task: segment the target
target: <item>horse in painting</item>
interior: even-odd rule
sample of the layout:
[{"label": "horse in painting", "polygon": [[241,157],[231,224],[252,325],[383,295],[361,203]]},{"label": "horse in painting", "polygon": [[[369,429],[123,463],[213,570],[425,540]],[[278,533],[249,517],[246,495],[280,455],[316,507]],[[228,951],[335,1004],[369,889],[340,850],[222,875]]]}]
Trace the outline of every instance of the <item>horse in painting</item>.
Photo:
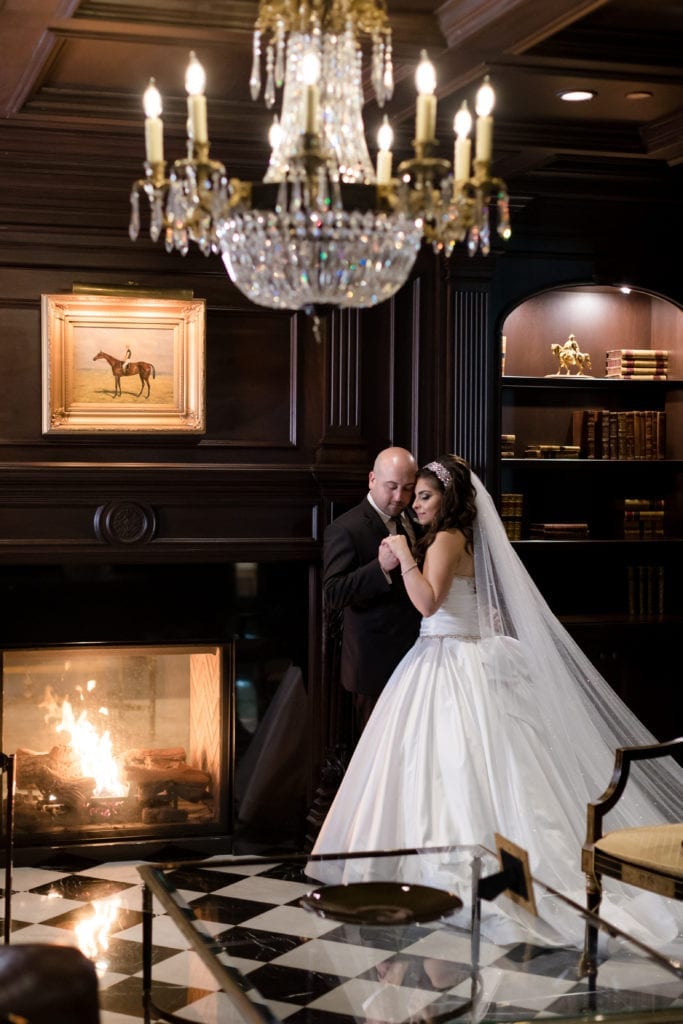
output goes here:
[{"label": "horse in painting", "polygon": [[115,357],[105,351],[100,351],[93,357],[93,361],[104,359],[109,363],[115,380],[114,397],[121,396],[121,378],[129,376],[139,376],[141,387],[136,398],[141,396],[146,386],[147,392],[145,397],[150,398],[150,377],[155,380],[156,374],[154,365],[150,363],[141,361],[130,361],[124,369],[124,361]]}]

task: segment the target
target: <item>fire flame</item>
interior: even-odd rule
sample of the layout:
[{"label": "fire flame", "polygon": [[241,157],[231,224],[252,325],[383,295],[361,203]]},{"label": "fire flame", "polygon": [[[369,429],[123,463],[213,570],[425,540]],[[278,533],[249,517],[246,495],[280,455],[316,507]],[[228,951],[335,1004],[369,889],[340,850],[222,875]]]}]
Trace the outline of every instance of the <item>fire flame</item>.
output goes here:
[{"label": "fire flame", "polygon": [[[114,757],[111,736],[109,730],[103,727],[99,728],[89,720],[87,708],[76,715],[69,699],[65,697],[60,704],[54,693],[50,691],[41,705],[47,708],[46,720],[57,719],[55,728],[57,733],[63,733],[72,751],[81,776],[95,779],[96,785],[92,796],[99,797],[127,796],[129,785],[122,779],[121,770]],[[96,680],[89,680],[87,684],[88,693],[92,693],[96,686]],[[108,708],[102,707],[97,710],[98,715],[104,718],[108,717]]]}]

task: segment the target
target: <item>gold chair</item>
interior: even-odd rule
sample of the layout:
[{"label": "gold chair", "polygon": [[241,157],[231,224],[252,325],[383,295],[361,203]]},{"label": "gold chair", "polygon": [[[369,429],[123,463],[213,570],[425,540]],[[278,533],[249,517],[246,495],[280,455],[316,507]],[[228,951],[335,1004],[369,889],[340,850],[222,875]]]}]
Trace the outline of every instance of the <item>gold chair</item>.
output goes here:
[{"label": "gold chair", "polygon": [[[648,745],[617,748],[612,778],[608,787],[598,800],[587,805],[587,836],[582,848],[582,870],[586,873],[588,911],[598,915],[602,896],[602,877],[607,876],[648,891],[678,900],[683,899],[683,823],[654,824],[603,832],[603,817],[617,804],[625,789],[632,762],[683,754],[683,736],[670,741]],[[587,919],[584,959],[584,966],[589,974],[597,971],[597,928]]]}]

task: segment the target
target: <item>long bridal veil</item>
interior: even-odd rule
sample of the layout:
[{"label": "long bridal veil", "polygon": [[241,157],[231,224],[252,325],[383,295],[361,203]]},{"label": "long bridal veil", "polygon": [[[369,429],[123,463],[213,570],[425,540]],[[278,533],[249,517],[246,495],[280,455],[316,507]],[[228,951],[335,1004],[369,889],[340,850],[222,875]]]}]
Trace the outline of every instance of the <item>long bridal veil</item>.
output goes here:
[{"label": "long bridal veil", "polygon": [[[571,790],[577,809],[600,797],[610,780],[616,747],[657,743],[657,739],[616,694],[551,611],[510,542],[494,504],[479,477],[471,473],[476,492],[477,514],[474,525],[475,571],[480,629],[482,639],[505,635],[517,638],[523,644],[530,675],[525,683],[531,687],[542,741],[546,743],[558,770]],[[669,757],[647,765],[638,764],[637,782],[605,820],[609,828],[632,827],[664,821],[683,821],[683,770]],[[513,673],[508,680],[500,678],[501,688],[516,680]],[[504,662],[496,658],[497,672],[504,674]]]}]

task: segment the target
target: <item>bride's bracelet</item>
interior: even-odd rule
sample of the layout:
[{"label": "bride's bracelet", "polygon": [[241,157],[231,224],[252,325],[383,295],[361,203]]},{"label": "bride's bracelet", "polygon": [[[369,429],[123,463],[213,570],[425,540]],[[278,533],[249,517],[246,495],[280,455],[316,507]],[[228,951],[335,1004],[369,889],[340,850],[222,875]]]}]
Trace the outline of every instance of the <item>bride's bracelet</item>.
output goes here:
[{"label": "bride's bracelet", "polygon": [[414,569],[418,567],[417,564],[418,563],[414,563],[406,569],[401,571],[401,573],[402,577]]}]

